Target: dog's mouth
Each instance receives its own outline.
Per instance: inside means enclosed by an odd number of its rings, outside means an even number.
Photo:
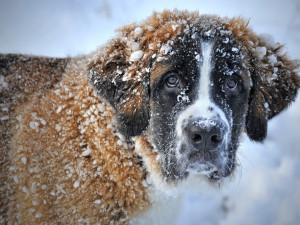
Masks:
[[[194,173],[201,174],[208,176],[211,176],[209,175],[218,171],[216,167],[213,165],[209,163],[204,163],[200,162],[198,163],[192,163],[188,164],[186,171],[190,173]]]
[[[219,154],[215,153],[213,158],[211,154],[208,158],[208,156],[199,152],[195,152],[190,154],[186,157],[188,158],[186,166],[186,172],[190,173],[191,174],[201,174],[205,176],[211,181],[215,181],[230,175],[232,171],[233,165],[232,167],[232,162],[225,157]],[[209,150],[212,151],[214,150]]]
[[[186,170],[189,174],[199,174],[203,175],[209,179],[209,181],[216,181],[229,175],[230,173],[227,172],[222,169],[218,169],[216,166],[211,164],[212,163],[191,163],[193,164],[189,164]]]
[[[162,172],[167,181],[174,181],[183,180],[191,175],[198,175],[203,176],[208,179],[209,182],[214,182],[222,179],[226,177],[231,175],[235,167],[235,151],[231,150],[231,145],[228,147],[225,142],[219,145],[220,146],[214,148],[210,148],[206,147],[197,149],[190,145],[185,143],[181,143],[181,145],[172,149],[174,151],[167,151],[171,154],[165,154],[161,153],[162,167]]]
[[[206,174],[217,170],[216,166],[204,159],[204,158],[200,152],[196,152],[188,155],[190,156],[188,156],[187,172],[196,173],[201,173]]]

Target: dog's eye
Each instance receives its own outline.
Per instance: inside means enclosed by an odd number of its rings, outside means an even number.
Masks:
[[[174,75],[169,76],[167,80],[166,81],[167,87],[172,88],[177,87],[179,84],[178,76],[174,74]]]
[[[236,79],[232,78],[228,79],[227,78],[226,84],[226,88],[230,89],[231,90],[235,90],[237,88],[238,82]]]

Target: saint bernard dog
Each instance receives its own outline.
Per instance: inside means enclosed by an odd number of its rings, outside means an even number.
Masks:
[[[155,193],[168,194],[169,190],[175,190],[192,177],[198,177],[211,183],[219,183],[234,172],[237,164],[236,157],[240,136],[244,132],[254,141],[262,142],[267,136],[267,121],[279,113],[295,100],[300,83],[297,73],[300,64],[288,58],[281,45],[277,43],[268,35],[257,35],[248,26],[248,22],[240,18],[224,18],[177,10],[155,13],[145,21],[127,25],[118,30],[118,34],[106,44],[90,54],[74,58],[51,58],[9,54],[0,56],[0,137],[1,141],[0,162],[0,224],[142,224],[148,215],[157,224],[159,215],[165,218],[166,211],[158,207],[162,198]],[[160,213],[149,215],[156,209]]]

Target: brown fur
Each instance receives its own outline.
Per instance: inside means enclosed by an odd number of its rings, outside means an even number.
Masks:
[[[1,188],[0,223],[41,224],[73,224],[78,223],[91,224],[128,223],[130,219],[147,209],[150,205],[146,187],[143,182],[148,173],[160,176],[161,169],[159,156],[152,148],[148,124],[150,114],[148,105],[152,103],[148,95],[149,87],[155,79],[163,74],[167,66],[154,62],[160,57],[167,57],[161,46],[183,35],[183,30],[190,25],[196,25],[205,20],[211,25],[207,29],[223,25],[247,50],[247,56],[253,87],[246,126],[249,136],[256,140],[261,140],[255,135],[257,128],[250,126],[258,120],[265,122],[284,109],[295,97],[300,84],[296,71],[297,65],[279,52],[282,46],[274,48],[266,43],[248,28],[248,23],[240,18],[230,19],[178,11],[165,11],[160,14],[156,13],[141,24],[133,24],[125,26],[119,30],[120,35],[101,48],[87,56],[71,59],[52,59],[37,57],[6,55],[0,55],[0,73],[9,85],[0,91],[1,108],[0,115],[1,138],[0,164],[1,168],[0,181]],[[266,45],[267,53],[261,60],[256,56],[256,48]],[[143,51],[143,57],[137,61],[130,61],[130,57],[135,50]],[[277,63],[273,65],[267,57],[273,54],[277,57]],[[135,32],[137,27],[142,27],[142,35]],[[133,42],[139,43],[138,49],[132,49]],[[137,135],[133,144],[129,138]],[[265,101],[270,105],[268,110],[264,106]],[[120,97],[117,91],[123,87]],[[276,66],[277,77],[273,75]],[[125,136],[120,135],[116,128]],[[116,81],[115,87],[111,82]]]
[[[114,126],[111,122],[114,115],[110,107],[94,95],[93,89],[89,85],[83,69],[75,70],[77,65],[82,65],[83,60],[74,60],[70,63],[74,68],[68,68],[61,83],[45,96],[33,98],[30,103],[22,105],[16,109],[18,115],[22,115],[14,132],[14,136],[11,142],[11,148],[16,150],[9,152],[10,164],[15,165],[11,171],[8,180],[11,184],[16,183],[13,187],[14,194],[11,198],[9,204],[9,222],[19,222],[27,224],[33,223],[43,223],[45,218],[47,222],[64,224],[82,219],[86,222],[92,223],[101,222],[105,224],[111,221],[119,221],[132,215],[135,211],[142,210],[147,203],[147,197],[141,182],[145,172],[138,167],[139,161],[126,144],[119,146],[116,142],[120,139],[114,135]],[[89,148],[93,150],[89,157],[83,157],[82,153]],[[20,176],[24,172],[31,176],[29,181],[27,177]],[[100,200],[102,204],[97,207],[95,200]],[[74,188],[75,182],[78,182],[79,188]],[[78,213],[79,206],[85,210]],[[94,114],[98,119],[92,120]],[[58,164],[60,169],[56,169]]]
[[[7,215],[6,211],[7,211],[8,200],[7,196],[12,194],[12,190],[10,190],[8,182],[9,168],[8,153],[10,148],[10,137],[13,135],[11,131],[12,127],[15,122],[15,107],[21,104],[26,104],[33,94],[38,95],[42,95],[60,81],[64,72],[66,66],[70,59],[54,59],[39,57],[34,57],[22,55],[18,56],[14,55],[0,55],[0,74],[5,78],[5,82],[9,86],[0,88],[0,105],[1,109],[0,114],[0,141],[1,139],[0,146],[0,192],[0,215]]]

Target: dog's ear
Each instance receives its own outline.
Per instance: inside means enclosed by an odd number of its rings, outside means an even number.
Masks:
[[[273,40],[269,35],[263,35],[259,36],[256,36],[256,40],[250,48],[252,49],[250,59],[250,70],[252,82],[252,88],[250,94],[248,113],[246,119],[246,130],[248,135],[252,140],[262,142],[265,138],[267,134],[267,121],[275,116],[287,107],[291,102],[295,100],[300,83],[299,78],[296,71],[299,66],[299,62],[290,60],[283,52],[283,46],[276,43]]]
[[[111,41],[107,46],[104,53],[102,52],[96,54],[98,58],[92,62],[89,68],[89,78],[99,96],[104,99],[114,108],[117,119],[117,128],[125,137],[129,137],[141,135],[142,132],[147,129],[149,122],[150,107],[149,104],[149,73],[150,61],[144,58],[143,57],[143,52],[138,50],[132,53],[132,49],[128,45],[129,41],[121,38],[117,39]]]

